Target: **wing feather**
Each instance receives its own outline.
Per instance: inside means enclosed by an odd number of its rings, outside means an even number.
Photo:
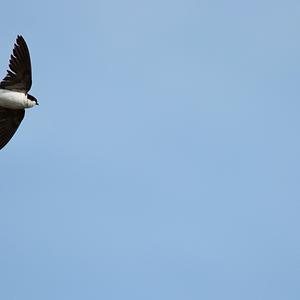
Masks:
[[[13,51],[10,58],[9,66],[10,70],[7,70],[7,74],[4,79],[0,83],[0,88],[5,89],[13,90],[15,91],[27,93],[30,89],[32,84],[32,78],[31,63],[29,51],[26,43],[23,37],[19,35],[16,40]]]
[[[15,133],[23,119],[25,114],[25,110],[24,109],[20,110],[16,110],[4,108],[0,107],[0,150],[8,143]]]

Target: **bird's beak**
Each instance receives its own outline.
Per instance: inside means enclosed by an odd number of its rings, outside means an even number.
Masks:
[[[38,101],[37,103],[36,101],[36,105],[39,105]]]

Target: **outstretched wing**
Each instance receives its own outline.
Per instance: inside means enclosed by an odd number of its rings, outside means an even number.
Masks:
[[[25,110],[24,109],[18,110],[9,109],[0,107],[0,149],[1,149],[8,143],[15,133],[23,119],[25,114]]]
[[[13,52],[10,57],[9,70],[7,70],[7,74],[4,79],[0,83],[0,88],[5,89],[21,92],[27,93],[30,89],[32,84],[32,80],[31,63],[29,51],[26,42],[22,36],[17,36],[16,42],[14,46]]]

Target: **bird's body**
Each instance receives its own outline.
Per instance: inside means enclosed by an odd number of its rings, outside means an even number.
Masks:
[[[36,103],[28,98],[27,95],[21,92],[18,92],[4,89],[0,89],[0,107],[11,109],[23,109],[30,108],[36,105]]]
[[[29,52],[26,42],[22,36],[18,36],[14,46],[13,53],[10,58],[9,69],[6,76],[0,83],[0,149],[2,149],[10,140],[18,128],[24,117],[26,108],[30,108],[38,104],[37,99],[28,93],[32,85],[31,64]]]

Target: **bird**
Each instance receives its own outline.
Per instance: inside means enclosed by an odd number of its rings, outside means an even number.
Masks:
[[[22,35],[18,35],[9,61],[9,68],[5,77],[0,83],[0,150],[9,142],[17,130],[23,119],[25,114],[25,109],[34,107],[34,106],[39,105],[38,100],[33,96],[28,93],[32,85],[32,78],[31,61],[28,47],[25,40]]]

